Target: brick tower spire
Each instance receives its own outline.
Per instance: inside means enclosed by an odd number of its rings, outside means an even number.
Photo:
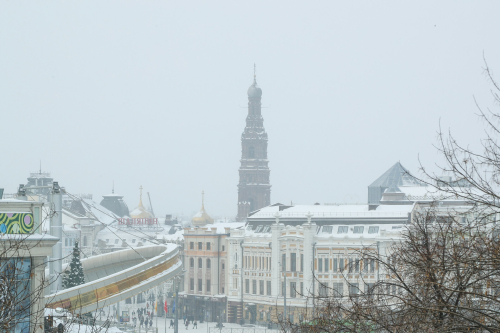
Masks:
[[[257,85],[256,81],[255,68],[254,70],[254,81],[248,90],[248,114],[246,118],[246,126],[241,137],[242,147],[242,152],[241,165],[239,169],[238,200],[238,210],[237,221],[244,221],[250,212],[261,208],[270,205],[270,171],[268,166],[267,151],[268,138],[263,125],[263,118],[261,114],[261,101],[262,91]]]

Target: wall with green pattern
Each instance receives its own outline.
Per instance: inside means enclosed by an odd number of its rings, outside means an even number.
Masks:
[[[5,234],[25,234],[32,233],[34,225],[34,219],[32,213],[0,213],[0,233]]]

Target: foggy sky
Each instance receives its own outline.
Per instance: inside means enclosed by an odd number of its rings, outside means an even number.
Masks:
[[[252,83],[254,62],[257,66],[257,81],[262,90],[264,125],[269,137],[268,155],[271,172],[271,202],[296,203],[366,202],[367,186],[397,161],[416,174],[419,158],[430,167],[441,159],[433,146],[440,121],[444,129],[450,128],[461,142],[476,145],[484,125],[477,119],[473,96],[484,106],[494,107],[483,71],[483,52],[494,72],[500,72],[499,1],[456,2],[316,1],[312,2],[266,1],[225,2],[215,1],[82,1],[78,2],[2,1],[0,5],[0,151],[0,186],[11,194],[40,164],[71,193],[92,193],[97,201],[111,190],[113,180],[116,192],[123,195],[131,210],[139,203],[139,185],[151,194],[156,215],[168,213],[191,215],[201,207],[201,190],[205,191],[205,206],[211,216],[236,216],[238,170],[241,153],[241,134],[245,125],[248,86]]]

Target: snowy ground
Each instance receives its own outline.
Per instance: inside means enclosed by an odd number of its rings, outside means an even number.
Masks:
[[[190,324],[187,330],[182,320],[179,320],[179,333],[212,333],[219,332],[219,329],[215,330],[216,324],[215,322],[210,322],[198,323],[198,328],[193,328],[193,324]],[[153,329],[158,327],[158,333],[173,333],[174,329],[169,327],[170,323],[170,319],[167,319],[165,331],[165,318],[159,318],[157,323],[155,317],[153,320]],[[227,329],[234,328],[239,328],[237,329],[245,328],[245,333],[253,333],[254,328],[243,327],[239,324],[227,323],[223,323],[224,326],[222,332],[228,333]],[[256,332],[264,332],[265,327],[255,326]],[[267,329],[266,332],[269,333],[278,333],[280,330],[271,330]],[[234,333],[243,333],[239,330],[236,332],[236,329]],[[140,330],[143,333],[145,332],[144,328]]]

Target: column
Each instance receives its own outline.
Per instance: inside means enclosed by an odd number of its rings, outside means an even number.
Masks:
[[[279,221],[280,216],[278,212],[275,216],[277,222],[271,226],[272,237],[271,252],[271,292],[273,297],[279,296],[280,292],[280,280],[281,282],[280,273],[280,265],[277,264],[280,262],[280,244],[279,240],[281,232],[283,228],[283,224],[280,224]]]
[[[46,283],[45,274],[45,270],[44,257],[32,257],[32,263],[31,261],[33,275],[31,278],[31,290],[30,294],[31,302],[32,306],[30,316],[30,331],[36,333],[44,333],[44,319],[45,299],[44,299]]]
[[[316,224],[312,223],[311,219],[313,215],[309,213],[305,216],[307,216],[308,222],[303,224],[304,242],[304,270],[303,275],[304,291],[305,295],[313,294],[313,280],[314,276],[313,271],[314,267],[313,258],[313,251],[314,237],[316,230]],[[312,299],[308,298],[308,306],[312,306]]]

